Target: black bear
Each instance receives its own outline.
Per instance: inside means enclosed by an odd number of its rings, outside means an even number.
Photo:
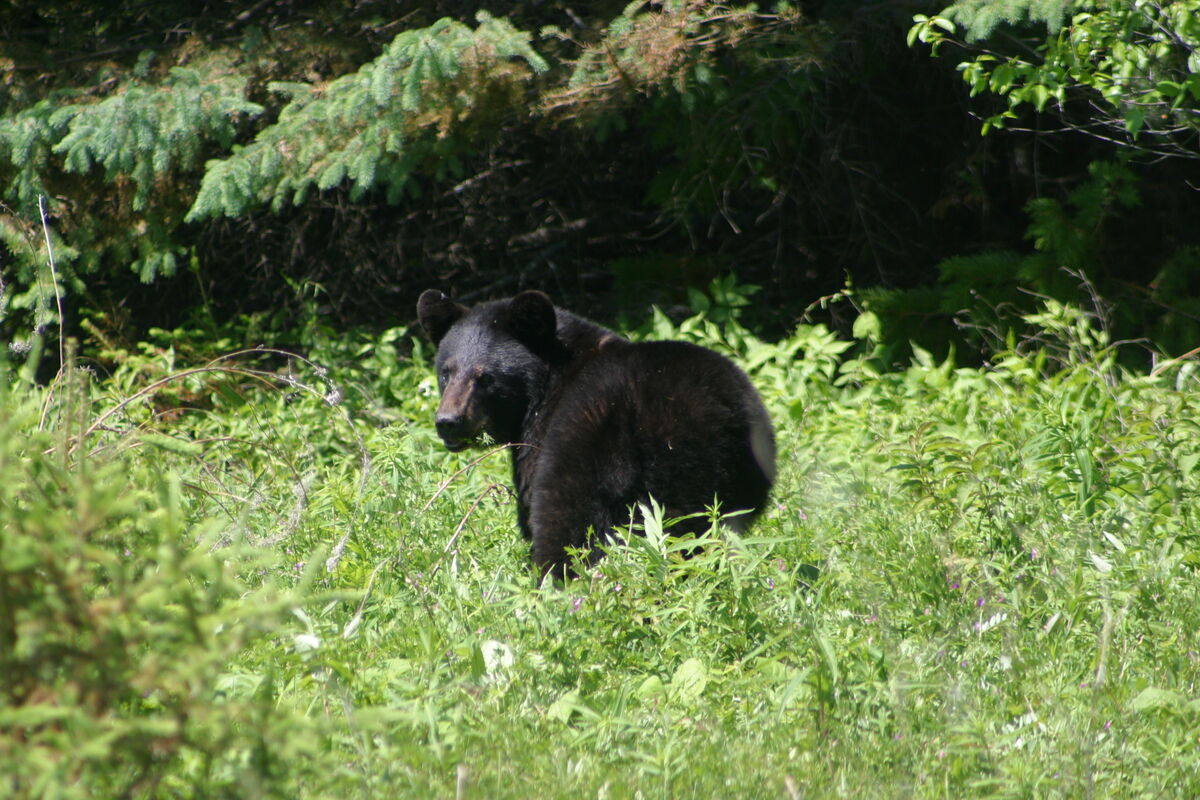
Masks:
[[[526,291],[511,298],[464,307],[437,290],[426,290],[416,306],[421,325],[437,347],[436,366],[441,399],[436,418],[437,431],[448,450],[462,450],[482,432],[511,447],[520,532],[532,542],[532,559],[541,571],[561,577],[569,574],[568,547],[590,548],[590,561],[598,559],[615,526],[629,523],[631,509],[653,497],[670,518],[703,511],[717,502],[722,512],[746,511],[728,521],[734,529],[744,528],[764,506],[775,474],[775,446],[770,418],[746,375],[724,356],[690,343],[668,341],[633,343],[600,326],[557,307],[542,292]],[[673,533],[705,531],[708,521],[696,518],[682,523]]]

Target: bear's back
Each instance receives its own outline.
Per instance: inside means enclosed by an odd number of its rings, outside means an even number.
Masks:
[[[672,516],[701,512],[718,500],[724,510],[761,510],[774,478],[774,439],[769,417],[747,376],[732,362],[713,351],[684,342],[619,342],[609,343],[566,378],[560,394],[544,412],[544,429],[537,438],[540,449],[536,477],[531,488],[535,494],[549,485],[560,486],[563,475],[592,475],[589,485],[597,498],[579,498],[605,509],[605,515],[617,522],[631,505],[653,498]]]

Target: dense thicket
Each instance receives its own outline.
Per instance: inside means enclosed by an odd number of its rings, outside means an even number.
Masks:
[[[197,320],[220,323],[246,313],[284,312],[268,325],[280,327],[305,299],[340,322],[406,320],[414,293],[430,283],[478,297],[529,285],[641,312],[646,298],[673,303],[683,287],[729,271],[764,286],[762,324],[789,324],[816,298],[854,284],[857,304],[881,315],[884,337],[942,346],[963,336],[951,323],[963,308],[973,311],[970,345],[985,346],[1011,323],[1004,309],[1029,307],[1026,291],[1069,298],[1087,284],[1118,307],[1109,321],[1123,335],[1150,335],[1168,350],[1185,349],[1198,333],[1197,175],[1195,0],[1114,8],[1092,2],[960,2],[936,17],[919,17],[912,36],[941,47],[940,58],[904,41],[915,14],[939,9],[913,1],[732,6],[716,3],[516,3],[495,17],[471,3],[159,2],[122,6],[17,0],[0,13],[0,186],[0,268],[5,338],[54,322],[62,302],[68,329],[108,337]]]

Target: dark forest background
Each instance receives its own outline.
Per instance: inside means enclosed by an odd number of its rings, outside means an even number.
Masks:
[[[153,328],[287,342],[290,332],[315,318],[334,328],[411,324],[416,295],[433,285],[470,301],[535,287],[600,320],[637,323],[654,303],[671,310],[721,275],[758,290],[743,320],[767,335],[782,333],[806,315],[847,334],[870,311],[887,358],[904,361],[908,341],[967,361],[984,358],[1048,296],[1096,314],[1114,339],[1138,340],[1144,353],[1179,355],[1200,344],[1200,150],[1196,142],[1198,3],[961,2],[949,7],[911,0],[779,4],[522,2],[499,4],[339,0],[155,1],[119,4],[16,0],[0,11],[0,334],[14,345],[58,323],[95,352],[138,340]]]

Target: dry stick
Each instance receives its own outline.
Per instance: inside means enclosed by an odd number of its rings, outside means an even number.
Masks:
[[[160,435],[166,438],[181,442],[199,445],[233,442],[240,443],[246,441],[238,437],[225,436],[221,437],[205,437],[197,439],[186,439],[185,437],[162,433]],[[146,441],[134,439],[126,442],[126,446],[131,450],[145,446]],[[104,445],[95,448],[88,453],[88,458],[94,457],[104,450]],[[103,427],[103,431],[123,434],[132,432],[130,430],[121,431],[115,428]]]
[[[52,284],[54,288],[58,315],[59,341],[60,371],[65,365],[64,318],[61,296],[59,291],[57,273],[51,241],[48,228],[48,220],[44,196],[39,195],[38,201],[40,214],[40,218],[46,243],[48,259],[52,277]]]
[[[131,403],[140,398],[152,393],[162,386],[173,381],[193,375],[211,372],[222,372],[256,378],[267,383],[274,381],[283,381],[298,388],[320,395],[323,394],[315,388],[302,383],[290,376],[282,377],[274,372],[243,367],[219,366],[218,362],[249,353],[271,353],[296,358],[316,367],[312,362],[300,356],[284,351],[265,348],[251,348],[220,356],[212,360],[205,366],[187,369],[165,377],[153,382],[119,403],[96,419],[79,438],[85,438],[102,426],[105,421]]]
[[[422,513],[428,510],[436,500],[458,476],[474,467],[487,458],[509,447],[532,447],[533,445],[526,443],[511,443],[498,446],[486,452],[452,474],[439,484],[435,492],[418,513]]]
[[[251,369],[221,366],[206,366],[181,371],[155,381],[122,401],[95,420],[78,438],[75,444],[70,448],[69,452],[74,452],[86,437],[93,433],[102,426],[105,421],[136,400],[153,392],[162,386],[175,380],[196,374],[211,372],[223,372],[243,375],[260,379],[266,382],[279,377],[273,373]],[[53,447],[45,451],[46,455],[54,451]]]
[[[269,385],[276,381],[321,396],[330,405],[337,405],[337,401],[329,399],[337,389],[326,377],[326,368],[298,354],[274,348],[260,346],[240,350],[221,355],[209,361],[205,366],[181,371],[155,381],[119,403],[96,419],[76,440],[68,452],[73,453],[89,435],[104,427],[105,421],[134,401],[150,394],[169,382],[192,375],[210,372],[221,372],[255,378]],[[282,376],[277,373],[243,367],[220,365],[220,362],[250,354],[270,354],[298,360],[310,366],[331,390],[328,394],[298,380],[291,374]],[[342,407],[341,412],[355,438],[362,456],[363,474],[359,486],[360,495],[365,490],[371,464],[370,455],[360,434],[354,427],[348,413]],[[350,537],[348,532],[339,544],[339,548],[343,548]],[[307,489],[301,484],[301,489],[306,498]],[[54,448],[50,448],[47,453],[52,452]]]
[[[218,356],[203,366],[174,373],[151,383],[102,414],[81,434],[75,440],[68,450],[68,454],[74,453],[90,435],[104,427],[105,422],[133,402],[154,392],[167,383],[194,375],[212,372],[240,375],[260,380],[269,385],[277,381],[322,397],[331,405],[337,405],[336,401],[330,400],[330,395],[298,380],[291,374],[281,376],[274,372],[243,367],[221,365],[220,362],[250,354],[270,354],[298,360],[312,367],[324,381],[327,372],[325,368],[305,357],[288,351],[261,346],[236,351]],[[364,489],[369,476],[370,455],[360,434],[355,430],[347,412],[342,408],[342,414],[348,423],[362,454],[363,476],[359,486],[360,495]],[[348,531],[337,546],[336,558],[340,558],[340,552],[345,546],[351,535]],[[60,300],[60,356],[62,352],[61,327],[61,304]],[[301,476],[301,492],[306,495],[307,491]],[[325,380],[326,386],[336,390],[329,381]],[[50,454],[56,448],[52,447],[44,452]]]
[[[109,418],[134,401],[153,392],[169,382],[192,375],[210,372],[224,372],[243,375],[260,379],[266,382],[282,380],[301,389],[317,394],[322,394],[316,389],[290,377],[282,378],[277,373],[241,367],[217,366],[219,362],[247,354],[258,353],[276,354],[298,359],[316,368],[320,367],[304,357],[285,351],[272,348],[248,348],[219,356],[211,360],[207,365],[178,372],[155,381],[119,403],[96,419],[82,435],[81,439],[93,433]]]
[[[456,769],[456,791],[455,796],[456,800],[466,800],[466,794],[469,784],[469,779],[470,771],[468,765],[464,763],[458,763]]]
[[[223,488],[219,489],[205,489],[198,483],[195,488],[200,491],[207,491],[208,494],[226,514],[230,517],[231,521],[235,518],[234,512],[223,503],[219,497],[223,496],[228,497],[244,505],[249,505],[253,500],[223,489],[225,488],[220,477],[215,473],[210,465],[201,459],[199,463],[201,470],[208,475],[215,485]]]
[[[38,201],[41,221],[46,244],[48,259],[56,301],[58,317],[59,370],[54,383],[63,375],[63,371],[66,366],[65,356],[64,323],[64,316],[61,296],[59,291],[56,267],[53,250],[48,228],[48,219],[44,196],[39,195]],[[39,420],[39,430],[44,429],[54,391],[50,390],[46,395]]]
[[[200,484],[188,481],[182,481],[180,485],[198,492],[202,492],[207,495],[214,498],[221,497],[227,498],[243,504],[248,504],[254,501],[250,498],[244,497],[235,493],[219,489],[211,489]]]
[[[327,368],[301,355],[276,348],[260,346],[252,348],[247,348],[222,355],[210,361],[208,365],[213,365],[220,361],[250,354],[267,354],[278,355],[297,360],[311,367],[331,391],[323,394],[313,387],[299,382],[290,374],[283,378],[275,375],[276,380],[282,380],[290,385],[321,396],[329,406],[337,406],[342,398],[341,390],[326,377],[328,373]],[[340,409],[343,417],[346,421],[362,455],[362,478],[359,483],[359,494],[364,493],[369,476],[371,464],[370,453],[361,435],[355,428],[348,412],[344,408]]]
[[[348,638],[357,628],[360,623],[367,602],[373,589],[373,585],[380,570],[389,562],[396,558],[396,556],[388,556],[379,562],[370,574],[367,586],[355,612],[351,619],[343,628],[343,638]]]
[[[1177,357],[1167,360],[1160,364],[1151,371],[1150,377],[1156,377],[1164,371],[1174,365],[1200,353],[1200,347],[1197,347]]]
[[[475,500],[460,521],[455,531],[444,547],[443,558],[450,553],[464,529],[468,520],[481,503],[483,499],[497,491],[503,491],[506,487],[493,483],[488,486]],[[430,571],[429,578],[434,577],[444,562],[444,560],[439,560]]]
[[[266,354],[283,356],[290,359],[296,359],[312,367],[322,378],[327,371],[325,367],[303,356],[293,352],[276,348],[263,346],[256,347],[246,348],[221,355],[212,359],[206,366],[214,365],[221,361],[232,359],[245,355],[260,354]]]

